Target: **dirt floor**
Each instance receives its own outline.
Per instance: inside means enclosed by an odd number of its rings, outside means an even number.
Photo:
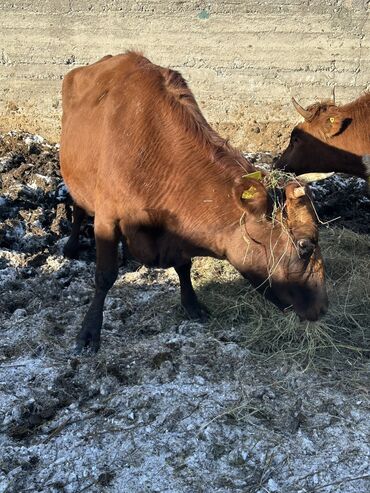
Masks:
[[[100,353],[75,355],[74,340],[94,290],[94,249],[92,224],[83,228],[84,247],[79,260],[67,260],[60,254],[70,229],[70,203],[58,169],[58,147],[35,135],[12,133],[0,136],[0,493],[26,492],[205,493],[368,493],[370,489],[370,400],[369,396],[370,346],[370,203],[363,180],[337,176],[312,188],[321,224],[321,243],[327,269],[330,310],[319,323],[299,323],[293,315],[283,316],[249,287],[227,263],[203,258],[194,261],[193,276],[200,299],[208,305],[213,315],[209,322],[202,324],[186,320],[180,308],[178,278],[173,270],[148,269],[133,262],[120,270],[120,276],[107,297]],[[253,164],[270,166],[275,156],[268,153],[248,154]]]

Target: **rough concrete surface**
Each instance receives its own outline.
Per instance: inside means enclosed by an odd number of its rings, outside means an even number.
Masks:
[[[369,4],[368,0],[281,0],[277,2],[263,0],[231,1],[174,1],[154,0],[136,1],[100,0],[92,2],[86,0],[4,1],[0,2],[0,129],[23,129],[40,132],[55,141],[59,140],[60,122],[60,89],[62,76],[72,67],[89,63],[108,53],[116,54],[130,48],[139,48],[156,63],[180,70],[188,81],[207,118],[225,136],[230,137],[233,143],[248,150],[277,150],[283,145],[292,123],[298,120],[290,102],[290,96],[295,96],[304,104],[329,97],[334,86],[338,102],[347,102],[369,88],[370,57],[369,53],[370,39]]]

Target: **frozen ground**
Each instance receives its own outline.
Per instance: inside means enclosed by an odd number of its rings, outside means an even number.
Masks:
[[[215,314],[213,321],[204,325],[184,320],[179,306],[178,280],[174,272],[146,268],[132,263],[120,271],[120,276],[107,299],[101,351],[97,354],[74,355],[74,338],[93,292],[93,250],[90,225],[84,228],[86,248],[78,262],[64,259],[60,253],[68,232],[68,203],[58,172],[57,149],[36,136],[16,135],[0,137],[0,169],[2,173],[0,205],[0,493],[8,492],[221,493],[368,493],[370,489],[370,421],[368,333],[358,340],[358,358],[347,352],[312,359],[309,366],[283,351],[264,351],[246,344],[246,318],[260,321],[261,340],[268,323],[265,314],[272,309],[247,288],[242,288],[237,275],[224,263],[198,258],[193,274],[200,297],[206,300]],[[335,266],[331,252],[355,234],[353,260],[361,256],[365,266],[370,257],[362,236],[340,229],[351,225],[356,232],[368,233],[370,209],[363,182],[352,180],[334,180],[325,188],[317,187],[316,192],[327,199],[321,207],[323,219],[329,219],[332,207],[342,218],[338,228],[326,233],[331,292],[356,288],[342,267],[349,258]],[[251,297],[253,303],[236,316],[232,310],[225,319],[220,300],[228,292],[240,294]],[[345,303],[348,311],[344,331],[364,325],[366,305],[355,305],[348,293]],[[345,204],[345,218],[334,197],[342,192]],[[252,160],[270,163],[271,155],[252,155]],[[363,284],[361,297],[369,297],[369,285]],[[209,282],[210,272],[216,280],[214,284]]]

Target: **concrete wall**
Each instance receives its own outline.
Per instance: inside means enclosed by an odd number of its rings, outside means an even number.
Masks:
[[[248,149],[269,149],[281,146],[292,123],[299,119],[289,101],[293,94],[304,104],[330,97],[333,85],[338,102],[348,102],[370,87],[370,37],[369,2],[365,0],[274,0],[219,1],[105,0],[0,0],[0,129],[21,128],[36,131],[57,141],[60,127],[60,89],[62,76],[73,66],[89,63],[108,53],[115,54],[130,48],[142,49],[154,62],[180,70],[188,81],[207,118],[236,144]]]

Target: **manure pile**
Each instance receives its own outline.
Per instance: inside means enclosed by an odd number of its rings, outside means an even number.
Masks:
[[[323,223],[339,216],[338,220],[321,225],[320,242],[327,269],[330,306],[328,314],[318,323],[300,323],[293,314],[284,316],[252,290],[228,264],[203,257],[194,261],[193,280],[201,301],[208,305],[214,317],[202,324],[184,320],[179,304],[178,280],[173,270],[148,269],[132,262],[120,271],[119,278],[107,297],[101,351],[96,355],[74,355],[74,338],[93,294],[94,246],[91,222],[83,226],[84,249],[79,260],[67,260],[60,255],[70,228],[70,202],[58,170],[58,146],[47,143],[39,136],[11,132],[0,137],[0,493],[37,492],[191,493],[195,492],[366,493],[370,490],[370,401],[369,397],[370,301],[370,206],[365,183],[358,179],[334,177],[313,187],[318,215]],[[266,154],[248,155],[254,165],[271,164],[273,156]]]

